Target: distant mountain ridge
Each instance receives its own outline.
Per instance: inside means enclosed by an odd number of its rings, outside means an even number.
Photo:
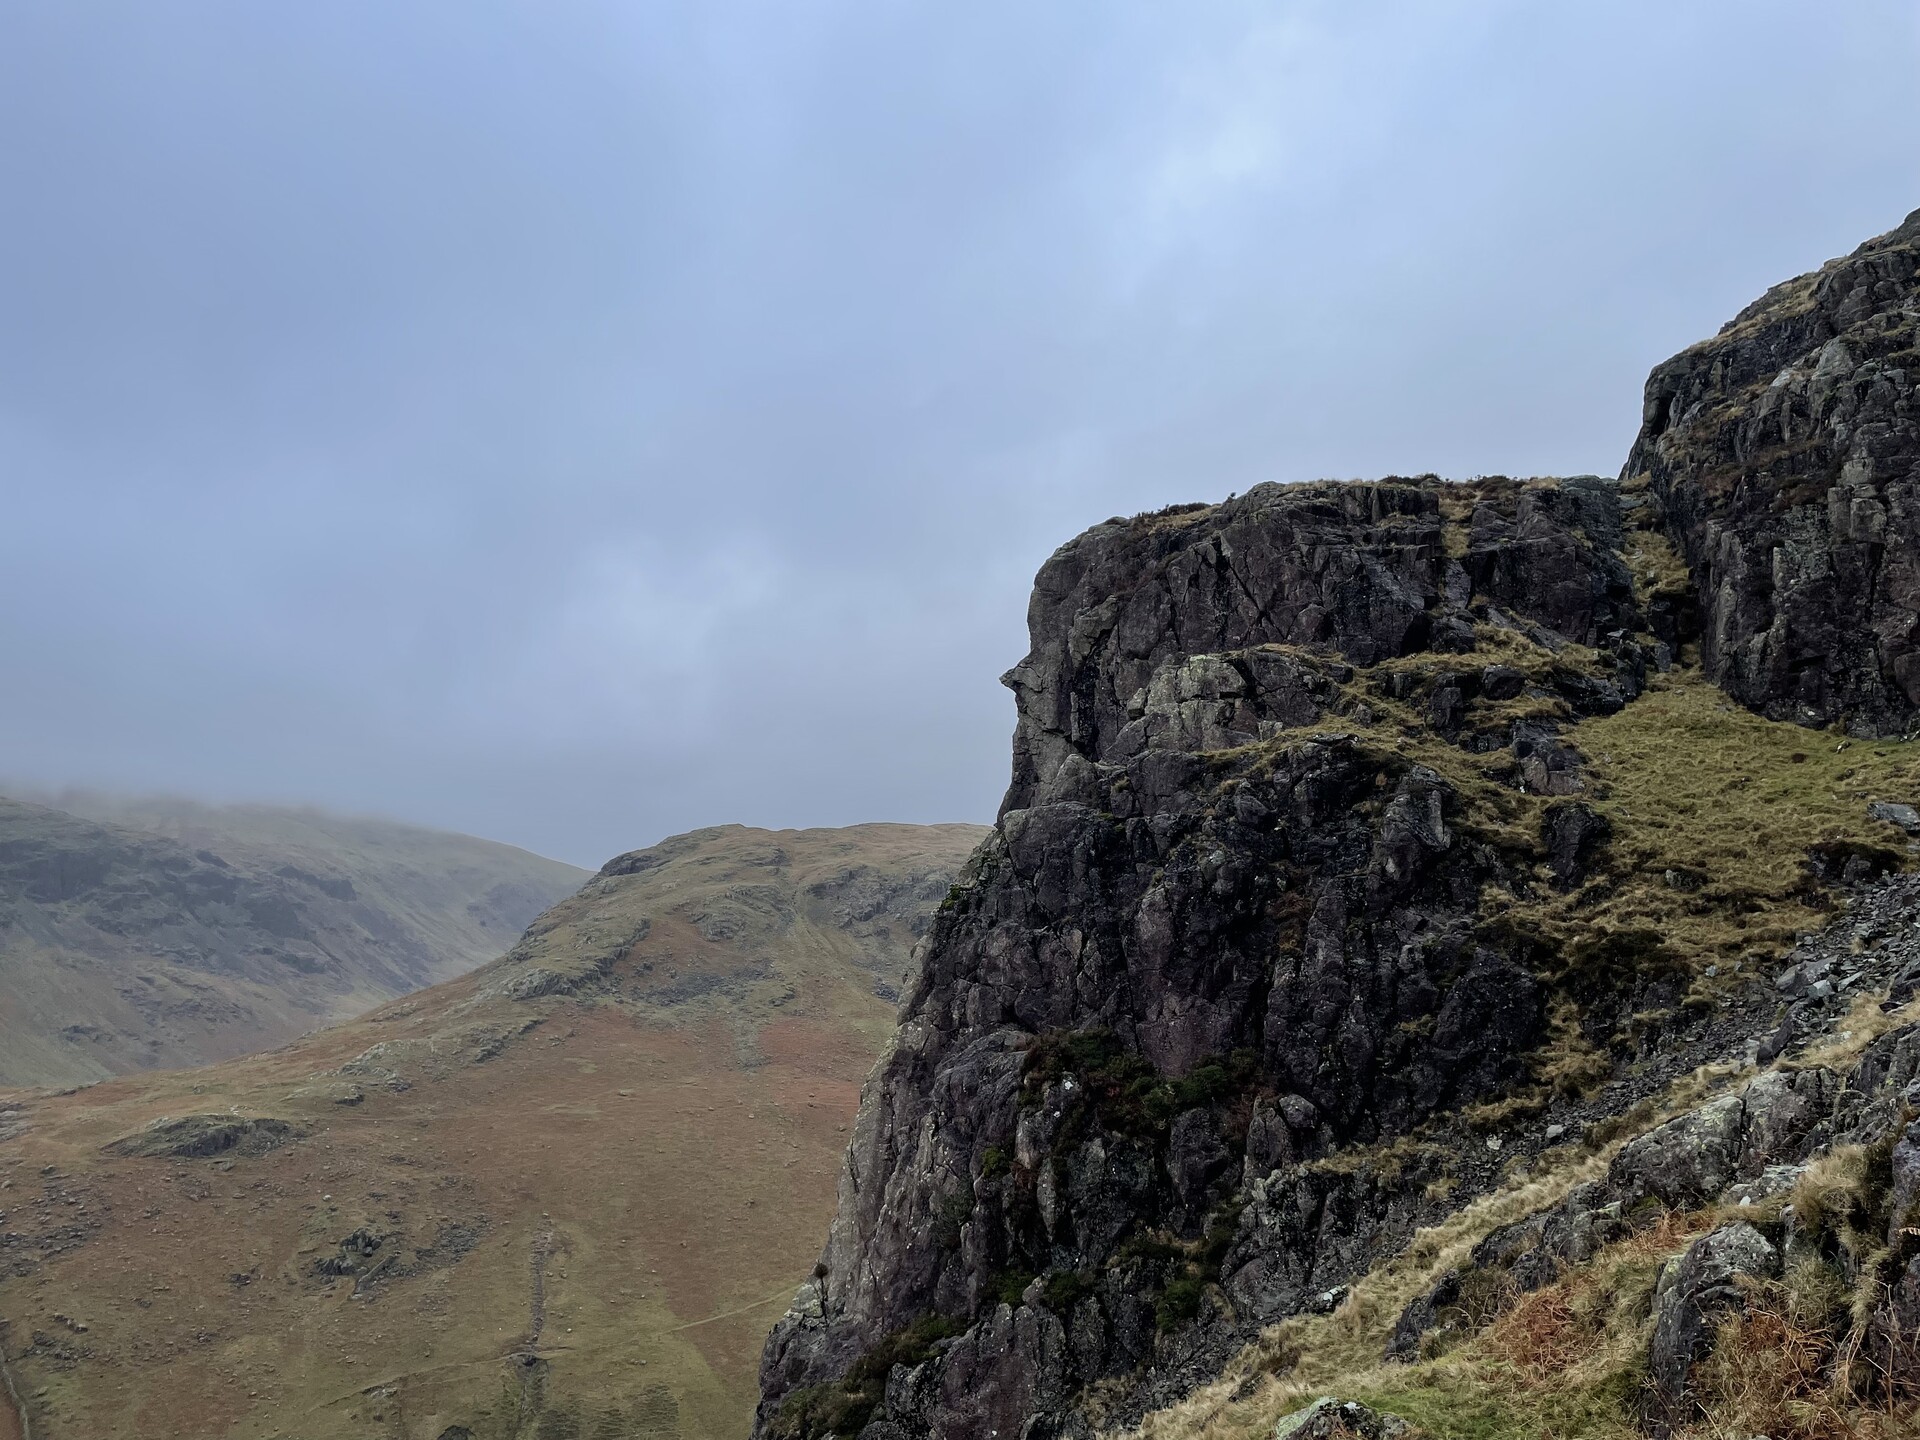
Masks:
[[[471,972],[270,1051],[196,1069],[129,1075],[66,1093],[0,1095],[0,1353],[38,1440],[297,1435],[306,1440],[645,1436],[649,1440],[733,1440],[749,1425],[761,1339],[825,1224],[860,1081],[884,1046],[912,954],[984,828],[873,824],[834,830],[705,829],[618,857],[537,920],[505,955]]]
[[[0,797],[0,1085],[72,1084],[139,1069],[200,1063],[270,1046],[410,991],[456,976],[507,950],[536,914],[575,889],[589,873],[503,844],[386,821],[267,806],[213,807],[177,800],[129,800],[71,793],[54,805]]]

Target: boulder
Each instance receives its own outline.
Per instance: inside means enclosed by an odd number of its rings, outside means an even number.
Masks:
[[[1555,887],[1564,891],[1576,888],[1588,878],[1593,860],[1611,834],[1611,826],[1604,816],[1583,801],[1560,801],[1548,806],[1542,819],[1542,840]]]
[[[1744,1292],[1740,1281],[1776,1276],[1781,1268],[1778,1252],[1752,1225],[1738,1221],[1722,1226],[1693,1243],[1678,1259],[1669,1261],[1658,1279],[1654,1300],[1655,1323],[1648,1354],[1649,1379],[1659,1405],[1668,1422],[1677,1422],[1689,1412],[1691,1367],[1710,1352],[1718,1329],[1728,1316],[1744,1308]]]
[[[1370,1440],[1399,1440],[1417,1435],[1416,1428],[1400,1417],[1351,1401],[1323,1397],[1306,1408],[1280,1419],[1273,1432],[1273,1440]]]
[[[1734,1180],[1744,1147],[1746,1112],[1739,1095],[1724,1096],[1657,1127],[1627,1144],[1614,1159],[1609,1177],[1633,1199],[1653,1197],[1669,1207],[1699,1205],[1715,1197]]]
[[[148,1158],[211,1158],[226,1155],[253,1156],[263,1154],[297,1139],[301,1133],[297,1126],[281,1119],[207,1114],[157,1120],[142,1130],[107,1144],[106,1150],[114,1155]]]
[[[1874,802],[1869,805],[1869,817],[1891,823],[1911,836],[1920,836],[1920,810],[1909,804],[1884,802]]]
[[[1442,1314],[1459,1303],[1461,1296],[1461,1273],[1456,1269],[1447,1269],[1428,1290],[1407,1304],[1395,1324],[1384,1353],[1386,1359],[1410,1362],[1419,1358],[1425,1335],[1443,1328]]]

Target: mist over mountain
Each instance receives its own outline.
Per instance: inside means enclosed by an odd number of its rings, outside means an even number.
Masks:
[[[0,231],[1,652],[8,658],[0,770],[29,780],[369,810],[508,841],[591,868],[616,850],[725,819],[770,826],[990,818],[1015,712],[992,680],[1023,652],[1027,583],[1060,540],[1106,518],[1280,483],[1376,474],[1611,474],[1631,441],[1646,366],[1717,326],[1752,295],[1904,214],[1919,178],[1908,109],[1919,44],[1908,0],[1706,0],[1577,6],[1423,0],[780,7],[750,0],[286,6],[207,0],[188,18],[137,0],[18,3],[0,22],[0,181],[24,223]]]
[[[532,918],[578,885],[588,872],[497,843],[381,820],[340,817],[313,809],[207,806],[181,800],[124,798],[72,791],[55,797],[63,808],[0,797],[0,1085],[73,1084],[131,1070],[193,1064],[259,1050],[473,968],[507,949]]]

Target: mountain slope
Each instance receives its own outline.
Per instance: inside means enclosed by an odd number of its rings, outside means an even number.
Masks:
[[[532,917],[579,884],[586,872],[508,846],[387,822],[264,807],[210,808],[172,801],[130,802],[69,795],[66,808],[0,799],[0,1084],[71,1084],[129,1070],[192,1063],[245,1053],[466,970],[501,953]]]
[[[824,1253],[767,1343],[755,1434],[771,1440],[963,1440],[1205,1430],[1181,1405],[1228,1369],[1212,1407],[1256,1400],[1217,1433],[1264,1429],[1305,1395],[1267,1378],[1351,1376],[1382,1359],[1394,1321],[1342,1297],[1422,1297],[1367,1282],[1381,1261],[1466,1238],[1494,1247],[1407,1311],[1406,1378],[1369,1389],[1445,1434],[1541,1434],[1539,1411],[1502,1398],[1499,1352],[1471,1370],[1445,1369],[1426,1337],[1476,1335],[1507,1308],[1596,1363],[1583,1411],[1554,1414],[1549,1433],[1595,1435],[1699,1425],[1709,1434],[1880,1435],[1916,1418],[1894,1361],[1920,1322],[1920,1126],[1910,1131],[1914,994],[1920,959],[1874,948],[1915,924],[1914,903],[1881,903],[1920,831],[1920,747],[1892,737],[1912,728],[1920,476],[1920,220],[1781,290],[1650,381],[1646,425],[1626,477],[1282,485],[1097,526],[1056,552],[1035,580],[1029,655],[1006,677],[1019,704],[1011,784],[996,825],[936,922],[892,1048],[866,1084]],[[1693,1368],[1706,1360],[1763,1247],[1814,1267],[1792,1298],[1770,1297],[1806,1366],[1740,1382],[1783,1398],[1777,1417],[1744,1427]],[[1561,1269],[1628,1243],[1647,1285],[1577,1296],[1552,1289]],[[1797,1167],[1849,1155],[1824,1231],[1787,1212]],[[1302,1420],[1307,1435],[1405,1432],[1359,1413]],[[1878,1406],[1887,1430],[1792,1417],[1791,1397],[1826,1415]],[[1852,1051],[1787,1080],[1807,1044],[1826,1030]],[[1674,1115],[1636,1170],[1621,1142]],[[1552,1390],[1550,1347],[1511,1340]]]
[[[497,962],[275,1051],[197,1070],[124,1077],[69,1094],[0,1097],[0,1340],[38,1437],[283,1437],[738,1436],[749,1420],[759,1342],[831,1207],[834,1173],[861,1079],[885,1040],[909,951],[982,829],[877,825],[822,831],[705,830],[621,857],[546,914]]]

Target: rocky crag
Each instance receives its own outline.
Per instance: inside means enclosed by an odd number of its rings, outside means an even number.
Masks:
[[[1842,1145],[1896,1152],[1915,1040],[1903,1029],[1845,1068],[1768,1070],[1671,1131],[1619,1148],[1716,1064],[1724,1080],[1803,1053],[1871,990],[1897,1012],[1920,973],[1802,953],[1776,986],[1783,953],[1865,895],[1909,929],[1917,913],[1892,873],[1909,865],[1919,756],[1900,742],[1920,711],[1915,485],[1920,484],[1920,213],[1896,231],[1765,297],[1718,335],[1653,372],[1643,428],[1622,477],[1264,486],[1223,503],[1106,522],[1063,547],[1039,573],[1029,614],[1032,651],[1006,678],[1019,702],[1012,782],[996,825],[933,922],[891,1051],[868,1080],[825,1253],[767,1343],[757,1434],[782,1440],[1082,1434],[1142,1421],[1210,1381],[1268,1326],[1335,1309],[1381,1259],[1527,1179],[1612,1154],[1611,1167],[1416,1296],[1387,1342],[1403,1360],[1434,1354],[1434,1332],[1472,1333],[1578,1261],[1757,1181],[1768,1232],[1715,1229],[1687,1247],[1655,1299],[1659,1332],[1615,1409],[1651,1426],[1689,1423],[1690,1376],[1743,1293],[1733,1275],[1762,1273],[1797,1242],[1778,1212],[1802,1165]],[[1908,1230],[1918,1133],[1857,1231],[1880,1230],[1878,1250],[1805,1240],[1845,1284],[1920,1295]],[[1920,1314],[1901,1299],[1858,1316],[1851,1353],[1887,1354]],[[1460,1287],[1499,1298],[1461,1319]]]

